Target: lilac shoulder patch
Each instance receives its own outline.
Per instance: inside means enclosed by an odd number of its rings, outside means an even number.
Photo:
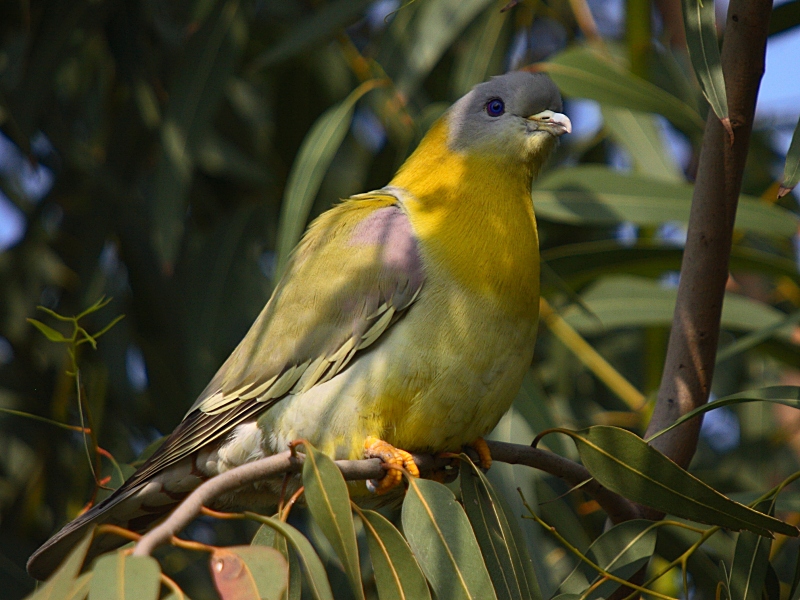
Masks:
[[[424,278],[423,269],[416,238],[413,229],[407,216],[399,206],[390,206],[376,210],[355,227],[348,243],[353,246],[364,245],[377,245],[382,246],[381,258],[385,269],[392,271],[399,271],[407,277],[412,288],[418,287]]]

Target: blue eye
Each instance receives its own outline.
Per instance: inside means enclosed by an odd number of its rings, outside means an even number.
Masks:
[[[504,103],[500,98],[496,98],[489,101],[486,105],[486,111],[489,116],[493,117],[497,117],[501,116],[504,112]]]

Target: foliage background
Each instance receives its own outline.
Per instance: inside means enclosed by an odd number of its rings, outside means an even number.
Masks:
[[[334,0],[329,2],[20,0],[0,4],[0,186],[5,230],[17,228],[21,237],[0,251],[0,406],[72,424],[80,423],[65,347],[49,342],[25,321],[32,316],[50,322],[35,306],[75,315],[105,294],[114,300],[85,323],[94,332],[122,313],[127,316],[102,338],[96,351],[83,347],[79,358],[92,424],[101,446],[126,468],[149,444],[172,429],[268,299],[276,270],[308,220],[340,198],[383,185],[444,107],[488,76],[544,60],[574,69],[549,69],[569,98],[598,99],[601,121],[587,117],[597,106],[568,100],[566,109],[580,134],[562,144],[534,194],[545,261],[544,295],[611,365],[591,372],[585,353],[573,351],[543,326],[533,367],[512,413],[499,425],[497,436],[527,444],[544,427],[611,423],[642,432],[648,409],[632,394],[598,379],[618,371],[646,398],[657,389],[663,362],[692,180],[707,106],[692,76],[672,2],[619,1],[617,14],[592,1],[596,24],[575,18],[584,2],[526,0],[501,13],[505,3],[487,0],[420,0],[401,7],[395,1]],[[782,165],[772,126],[756,131],[745,176],[742,203],[723,322],[723,347],[750,332],[760,332],[719,365],[714,385],[717,396],[771,383],[798,383],[800,282],[795,261],[796,205],[793,196],[774,201]],[[33,588],[23,568],[28,555],[91,498],[94,484],[81,435],[17,415],[0,412],[0,597],[20,598]],[[763,491],[798,469],[798,421],[793,411],[754,405],[709,413],[693,472],[727,494]],[[496,465],[491,478],[509,492],[519,485],[545,518],[580,549],[602,532],[604,516],[594,502],[555,479],[530,470]],[[562,547],[526,522],[544,594],[553,592],[575,563]],[[193,598],[213,597],[203,561],[180,551],[166,550],[162,562]],[[243,527],[200,520],[190,534],[222,545],[247,538]],[[773,562],[780,579],[789,582],[796,542],[780,542]],[[775,34],[798,25],[798,2],[789,2],[772,17]],[[320,117],[328,126],[315,146],[331,156],[302,154],[302,143]],[[350,120],[350,92],[374,77],[391,81],[360,98]],[[707,595],[713,575],[700,571],[692,585]],[[708,551],[730,561],[732,546],[722,541]],[[552,437],[551,449],[574,458],[572,446]],[[646,81],[651,100],[643,102],[633,94]],[[104,458],[102,476],[120,477]],[[339,105],[339,122],[327,109]],[[678,593],[674,577],[664,587]]]

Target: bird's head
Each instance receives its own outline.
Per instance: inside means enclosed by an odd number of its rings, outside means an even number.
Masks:
[[[490,155],[506,161],[519,161],[539,166],[553,148],[558,137],[571,131],[571,123],[568,117],[562,113],[562,100],[558,89],[547,74],[518,71],[499,76],[478,85],[454,104],[448,111],[448,147],[455,152],[468,155]]]

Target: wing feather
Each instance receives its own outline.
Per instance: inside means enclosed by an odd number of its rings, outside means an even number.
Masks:
[[[221,368],[167,441],[123,487],[132,486],[232,431],[237,425],[252,419],[287,395],[301,393],[330,379],[347,368],[358,352],[372,345],[404,314],[417,298],[424,282],[422,263],[414,234],[397,191],[377,192],[352,198],[324,214],[312,225],[294,254],[287,270],[269,302],[243,340]]]

